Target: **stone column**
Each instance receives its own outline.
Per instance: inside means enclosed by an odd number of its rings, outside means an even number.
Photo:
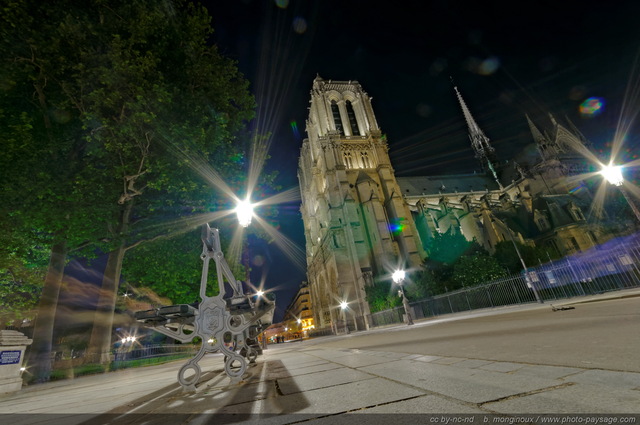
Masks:
[[[32,340],[28,338],[23,334],[17,331],[11,330],[0,330],[0,394],[20,391],[22,384],[21,372],[26,347],[32,343]]]

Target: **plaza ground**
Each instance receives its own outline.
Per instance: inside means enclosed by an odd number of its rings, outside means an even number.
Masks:
[[[566,300],[561,304],[574,309],[553,312],[549,304],[533,304],[438,317],[418,322],[413,326],[399,325],[357,333],[270,345],[240,383],[232,384],[223,371],[223,360],[220,354],[207,355],[201,362],[203,374],[195,392],[185,393],[177,382],[177,374],[184,361],[30,386],[17,393],[0,396],[0,423],[123,424],[275,423],[432,423],[437,419],[483,423],[485,419],[522,418],[536,422],[548,415],[615,415],[616,423],[640,423],[640,291],[634,290]]]

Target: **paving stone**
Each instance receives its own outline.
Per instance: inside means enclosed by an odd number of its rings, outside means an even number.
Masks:
[[[402,358],[406,356],[406,353],[386,352],[379,352],[379,354],[377,355],[387,358],[398,359]]]
[[[412,354],[410,355],[406,355],[403,357],[401,358],[404,360],[412,360],[417,359],[425,356],[418,354]]]
[[[640,389],[640,373],[628,372],[623,372],[600,370],[586,370],[584,372],[567,377],[565,380],[569,382],[588,384],[594,384],[612,387],[630,389]]]
[[[477,369],[460,368],[431,363],[422,363],[400,360],[361,368],[360,370],[420,388],[466,402],[481,403],[515,395],[521,393],[559,385],[560,381],[527,376],[520,376]]]
[[[585,370],[583,369],[568,367],[553,366],[537,365],[525,365],[524,367],[514,372],[514,374],[518,374],[541,377],[542,378],[557,379],[561,379],[577,373],[583,372]]]
[[[447,365],[455,364],[456,363],[461,362],[468,359],[463,358],[451,357],[441,357],[441,358],[433,360],[432,363],[442,364]]]
[[[365,355],[353,355],[346,357],[339,357],[331,360],[334,362],[346,366],[350,367],[357,368],[374,364],[385,363],[390,361],[388,358],[379,356]]]
[[[493,363],[493,361],[482,360],[476,359],[469,359],[460,362],[456,362],[455,365],[456,367],[475,368]]]
[[[356,370],[348,368],[341,368],[328,371],[306,374],[284,379],[279,379],[277,382],[282,394],[286,395],[298,392],[340,385],[353,382],[375,378],[372,375]]]
[[[481,369],[486,370],[506,373],[515,371],[524,367],[526,365],[516,363],[504,362],[494,362],[487,365],[479,367]]]
[[[439,356],[434,356],[424,355],[426,356],[421,356],[414,359],[415,360],[425,362],[431,362],[438,359],[439,359],[443,358]]]
[[[486,413],[477,407],[432,395],[427,395],[420,397],[381,405],[355,412],[357,414],[388,413],[406,414],[449,413],[451,414],[458,413],[470,414],[475,413]]]
[[[577,384],[566,387],[559,388],[525,396],[513,398],[498,402],[484,404],[483,407],[496,412],[516,414],[539,413],[547,413],[551,412],[560,414],[565,413],[571,414],[614,413],[622,414],[627,413],[639,414],[640,396],[639,391],[609,388],[606,392],[599,386]]]
[[[264,414],[293,414],[297,415],[314,414],[319,416],[355,410],[410,398],[425,394],[422,391],[380,378],[375,378],[361,381],[272,398],[254,403],[247,403],[221,408],[216,413],[228,414],[233,413],[238,414],[250,412]],[[280,419],[287,421],[286,417]]]

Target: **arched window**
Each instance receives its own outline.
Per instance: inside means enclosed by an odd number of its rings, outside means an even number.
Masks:
[[[353,160],[351,152],[347,151],[345,153],[344,151],[344,156],[345,166],[348,168],[353,168]]]
[[[346,101],[346,108],[349,120],[349,122],[351,129],[351,134],[354,135],[360,135],[360,131],[359,130],[355,113],[351,101]]]
[[[369,159],[368,152],[364,151],[362,152],[361,153],[361,157],[362,167],[365,168],[371,168],[370,160]]]
[[[344,135],[344,131],[338,105],[336,101],[332,99],[331,104],[331,108],[332,114],[336,128],[337,131],[342,135]]]

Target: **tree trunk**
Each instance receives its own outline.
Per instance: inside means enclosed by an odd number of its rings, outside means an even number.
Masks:
[[[114,314],[120,280],[123,259],[126,249],[125,239],[123,239],[116,249],[110,252],[104,273],[99,299],[94,318],[92,331],[85,360],[85,363],[93,363],[108,364],[110,361],[112,328],[114,320]],[[128,229],[129,219],[132,207],[132,202],[127,202],[124,207],[121,213],[121,218],[118,230],[118,235],[124,235]]]
[[[35,378],[36,382],[43,382],[49,380],[51,369],[51,355],[54,325],[56,311],[63,275],[67,254],[66,241],[53,244],[48,268],[41,297],[39,302],[37,318],[35,324],[33,334],[33,343],[30,348],[28,363],[29,371]]]

